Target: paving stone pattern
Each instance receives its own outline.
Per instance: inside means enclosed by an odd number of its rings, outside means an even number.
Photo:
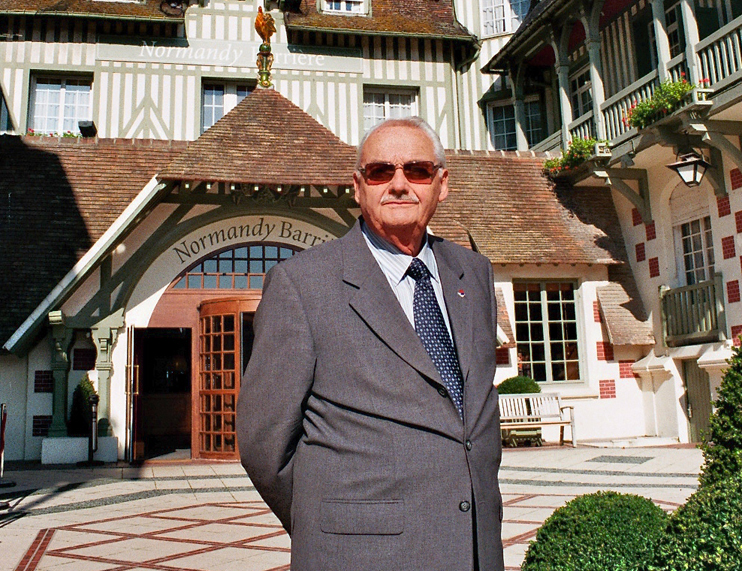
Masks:
[[[23,467],[6,473],[6,480],[14,480],[18,486],[1,490],[0,501],[9,502],[10,509],[0,510],[0,571],[139,571],[145,569],[167,571],[287,571],[290,567],[290,541],[277,519],[262,501],[239,464],[225,463],[152,464],[137,468],[126,466],[87,469]],[[600,490],[613,490],[647,496],[667,511],[675,510],[696,488],[702,454],[692,447],[669,447],[622,450],[547,446],[543,448],[505,450],[500,478],[504,504],[503,536],[507,571],[519,571],[526,549],[545,519],[557,508],[579,495]]]

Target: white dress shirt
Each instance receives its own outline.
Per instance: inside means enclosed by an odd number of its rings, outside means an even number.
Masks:
[[[363,235],[370,250],[388,281],[406,316],[414,328],[414,311],[413,307],[415,280],[406,274],[413,257],[403,253],[397,248],[371,231],[366,224],[362,223],[362,229]],[[423,246],[417,257],[425,264],[431,275],[431,282],[448,331],[451,337],[451,329],[438,270],[434,254],[429,245],[427,235],[423,241]]]

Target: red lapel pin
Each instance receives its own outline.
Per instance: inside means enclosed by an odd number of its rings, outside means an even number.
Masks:
[[[459,297],[463,298],[465,297],[465,293],[463,289],[459,289],[457,293],[458,293]]]

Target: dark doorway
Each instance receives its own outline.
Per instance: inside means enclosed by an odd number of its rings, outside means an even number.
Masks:
[[[190,458],[191,430],[191,330],[187,328],[169,329],[137,329],[135,337],[135,365],[137,381],[134,404],[134,461],[154,458],[171,459]]]

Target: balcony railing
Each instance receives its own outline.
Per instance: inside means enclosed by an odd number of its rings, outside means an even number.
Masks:
[[[742,15],[712,34],[697,44],[696,50],[700,61],[702,77],[708,79],[710,87],[722,88],[728,82],[727,79],[739,75],[742,70]]]
[[[630,129],[627,123],[628,111],[638,102],[651,97],[659,82],[656,70],[641,78],[605,101],[602,108],[606,129],[606,136],[609,141],[613,141]]]
[[[726,325],[724,315],[723,288],[721,274],[715,274],[714,279],[689,286],[671,289],[663,286],[660,290],[663,329],[663,333],[666,346],[676,346],[717,341],[725,338]]]
[[[592,110],[585,113],[569,124],[569,131],[572,139],[579,138],[594,138],[594,129],[593,112]]]

